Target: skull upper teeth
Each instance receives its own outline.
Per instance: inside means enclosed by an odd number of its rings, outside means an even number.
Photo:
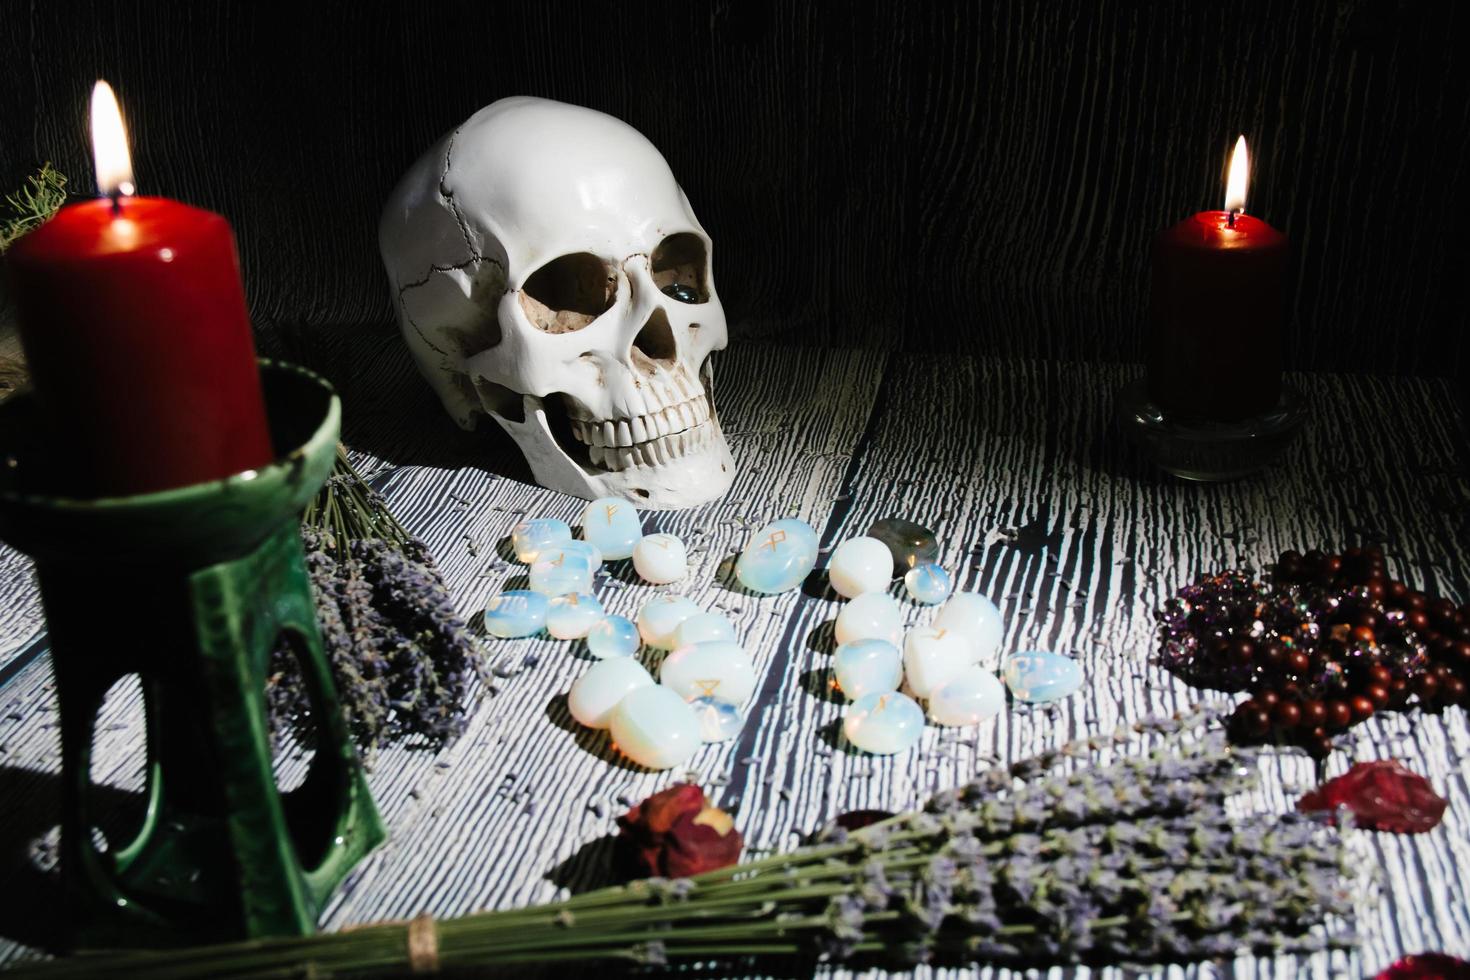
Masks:
[[[570,420],[572,433],[587,448],[592,464],[611,470],[620,470],[642,465],[661,465],[708,445],[714,430],[707,396],[701,393],[693,397],[630,419],[600,420],[572,416]]]

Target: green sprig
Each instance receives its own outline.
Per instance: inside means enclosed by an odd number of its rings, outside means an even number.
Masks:
[[[66,177],[47,162],[33,175],[29,176],[21,189],[5,196],[6,214],[0,220],[0,253],[4,253],[16,240],[47,221],[66,201]]]

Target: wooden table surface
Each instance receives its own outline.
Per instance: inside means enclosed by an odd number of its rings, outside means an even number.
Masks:
[[[545,901],[600,879],[614,817],[631,803],[687,775],[705,786],[755,848],[784,847],[845,809],[911,807],[996,760],[1011,760],[1147,713],[1174,710],[1202,697],[1152,664],[1155,608],[1177,587],[1222,565],[1261,565],[1282,549],[1382,543],[1393,574],[1461,602],[1470,596],[1470,460],[1464,423],[1444,382],[1329,376],[1296,377],[1314,418],[1279,469],[1229,485],[1189,485],[1154,472],[1114,434],[1111,399],[1135,368],[902,355],[868,351],[740,346],[718,357],[715,396],[740,473],[726,498],[689,512],[645,514],[645,529],[679,533],[691,547],[691,576],[672,588],[733,619],[762,680],[740,737],[699,751],[686,771],[646,773],[614,757],[605,734],[582,731],[569,718],[564,693],[590,663],[577,644],[550,640],[486,641],[497,679],[475,707],[468,733],[439,753],[392,747],[375,759],[369,781],[392,835],[330,902],[325,928],[428,912],[441,916]],[[818,528],[825,551],[890,514],[935,528],[944,562],[964,588],[988,593],[1007,615],[1006,649],[1041,647],[1077,655],[1088,674],[1085,691],[1047,710],[1014,709],[973,729],[927,728],[917,749],[886,759],[857,753],[840,740],[841,706],[825,688],[835,597],[795,592],[757,599],[731,588],[730,560],[760,523],[794,515]],[[525,514],[576,520],[582,503],[528,484],[506,441],[454,431],[413,373],[395,337],[321,343],[302,356],[345,384],[346,438],[405,524],[431,546],[466,618],[525,573],[503,558],[503,539]],[[1354,728],[1329,763],[1333,775],[1360,759],[1403,757],[1451,801],[1442,826],[1418,837],[1357,833],[1353,844],[1373,873],[1363,890],[1360,954],[1301,962],[1240,959],[1229,970],[1240,975],[1364,975],[1411,951],[1438,950],[1470,957],[1470,884],[1470,729],[1460,708],[1438,716],[1386,715]],[[0,552],[0,963],[25,954],[54,929],[58,738],[49,670],[39,608],[26,561]],[[137,696],[112,698],[100,721],[95,778],[118,791],[137,790],[141,776]],[[1316,778],[1306,756],[1283,751],[1262,760],[1262,786],[1243,805],[1281,812]],[[597,592],[611,611],[631,616],[656,589],[638,582],[622,562],[600,577]],[[137,642],[147,623],[117,623],[118,642]],[[906,603],[910,622],[924,623],[933,612]]]

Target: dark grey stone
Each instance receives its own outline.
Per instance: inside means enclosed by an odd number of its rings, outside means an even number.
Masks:
[[[934,532],[927,528],[905,519],[889,517],[875,521],[867,531],[867,535],[883,542],[890,549],[895,565],[892,575],[897,578],[916,565],[937,562],[939,555],[939,549]]]

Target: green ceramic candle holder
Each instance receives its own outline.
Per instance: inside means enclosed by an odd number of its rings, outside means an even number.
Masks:
[[[299,533],[299,513],[331,472],[340,425],[340,402],[326,381],[301,368],[264,361],[261,374],[275,446],[292,447],[268,467],[208,483],[124,498],[76,499],[57,494],[47,475],[57,470],[30,397],[14,398],[0,408],[0,538],[34,558],[47,618],[61,725],[62,759],[61,873],[72,912],[69,946],[156,944],[312,933],[327,897],[353,866],[386,837],[344,722],[319,636]],[[146,721],[146,812],[132,841],[100,848],[90,769],[97,714],[110,687],[131,674],[141,683]],[[295,654],[313,701],[314,753],[301,784],[283,793],[276,782],[264,694],[270,655],[284,638]]]

